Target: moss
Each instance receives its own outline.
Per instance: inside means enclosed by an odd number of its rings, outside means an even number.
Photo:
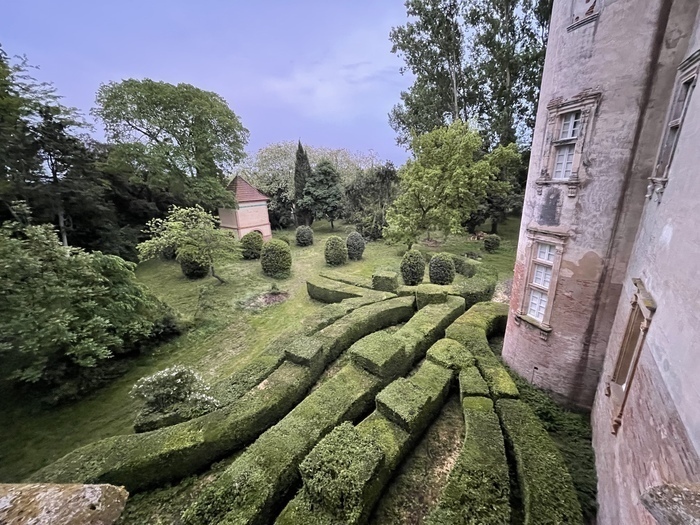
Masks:
[[[482,397],[468,397],[463,400],[463,409],[465,421],[465,437],[462,449],[456,463],[451,472],[438,506],[425,522],[431,525],[506,525],[510,524],[509,473],[502,433],[490,399]]]
[[[360,307],[369,305],[384,299],[393,297],[393,294],[388,294],[384,297],[379,299],[375,295],[371,294],[369,296],[365,296],[347,299],[344,300],[339,303],[328,304],[313,314],[305,318],[302,322],[302,333],[305,335],[311,335],[334,323],[334,322]]]
[[[477,396],[489,396],[489,389],[487,384],[476,367],[472,366],[462,368],[459,374],[460,401],[466,397]]]
[[[183,522],[188,525],[202,525],[210,523],[270,523],[272,518],[270,512],[274,505],[298,480],[298,466],[320,439],[342,421],[356,417],[368,408],[379,387],[379,379],[352,365],[347,365],[337,374],[312,393],[276,425],[264,433],[214,482],[209,485],[183,515]]]
[[[385,332],[376,332],[365,337],[357,342],[350,348],[349,353],[352,361],[358,366],[379,377],[383,378],[396,377],[401,374],[405,366],[406,361],[403,343]]]
[[[421,284],[416,287],[415,292],[417,309],[420,309],[429,304],[439,304],[445,302],[448,294],[448,289],[444,286],[432,284]]]
[[[568,470],[559,451],[537,417],[527,404],[519,400],[503,399],[496,402],[496,408],[509,446],[513,452],[515,459],[518,481],[522,496],[526,525],[572,524],[582,524],[583,520],[580,505]]]
[[[323,344],[321,340],[311,337],[298,337],[288,345],[285,351],[285,357],[290,361],[302,365],[309,366],[313,363],[315,364],[322,360]]]
[[[312,277],[307,280],[307,291],[310,297],[316,300],[327,303],[338,303],[345,299],[361,297],[365,294],[364,290],[357,287],[321,277]]]
[[[398,289],[398,276],[396,272],[388,271],[378,271],[372,274],[372,288],[379,291],[394,292]]]
[[[475,361],[471,353],[466,350],[463,345],[454,340],[445,338],[438,341],[427,351],[427,359],[446,368],[459,371],[463,368],[473,366]]]
[[[319,272],[320,276],[325,278],[341,282],[347,284],[363,288],[372,289],[372,282],[371,278],[348,274],[340,271],[330,270],[323,270]]]

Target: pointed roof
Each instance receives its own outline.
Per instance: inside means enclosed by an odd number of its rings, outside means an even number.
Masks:
[[[226,188],[235,194],[237,202],[240,203],[268,200],[270,199],[254,187],[239,175],[236,175]]]

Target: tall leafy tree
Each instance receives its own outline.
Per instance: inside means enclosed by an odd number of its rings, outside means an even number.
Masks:
[[[310,225],[313,221],[313,213],[304,199],[306,185],[312,173],[311,166],[307,155],[300,141],[299,141],[296,153],[296,157],[294,169],[294,199],[295,207],[294,209],[297,225]]]
[[[386,225],[386,211],[396,197],[398,190],[398,173],[392,163],[388,162],[386,164],[361,171],[356,177],[345,184],[345,195],[344,216],[355,225],[357,229],[366,239],[377,239],[383,237],[383,230]]]
[[[317,217],[324,217],[328,219],[333,230],[334,226],[334,222],[339,216],[342,209],[343,197],[343,193],[339,174],[331,162],[327,160],[323,160],[313,170],[304,187],[304,195],[302,201],[302,207],[310,211]]]
[[[221,205],[232,205],[232,194],[225,190],[225,177],[244,156],[244,147],[248,139],[248,131],[222,97],[188,84],[172,84],[150,80],[129,79],[119,82],[111,82],[100,86],[92,114],[104,123],[107,139],[124,149],[137,170],[147,173],[149,180],[180,194],[189,200],[211,208]]]

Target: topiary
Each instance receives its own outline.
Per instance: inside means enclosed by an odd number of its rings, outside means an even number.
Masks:
[[[314,241],[313,230],[309,226],[301,225],[296,230],[296,244],[301,247],[312,246]]]
[[[209,268],[207,265],[203,265],[195,261],[187,259],[181,259],[180,264],[182,272],[188,279],[200,279],[207,276],[209,273]]]
[[[365,243],[364,239],[360,233],[356,232],[353,232],[348,235],[346,242],[347,250],[349,259],[354,260],[361,260],[365,247]]]
[[[256,231],[245,234],[241,239],[242,255],[244,259],[251,260],[260,258],[260,255],[264,241],[262,235]]]
[[[345,264],[348,258],[348,250],[346,245],[340,236],[331,236],[326,241],[324,253],[327,264],[334,266]]]
[[[281,241],[288,245],[289,246],[291,246],[291,242],[288,236],[286,235],[279,235],[277,238],[277,240]]]
[[[484,238],[484,250],[489,253],[492,253],[498,250],[499,246],[500,248],[501,238],[497,235],[493,234],[491,235],[486,235]]]
[[[292,261],[290,246],[283,241],[275,239],[264,244],[261,253],[261,262],[263,273],[268,276],[276,278],[288,277],[291,271]]]
[[[431,283],[443,285],[451,284],[453,282],[455,275],[455,267],[451,255],[444,253],[439,253],[434,255],[429,264],[429,277]]]
[[[426,263],[422,254],[416,250],[409,250],[403,256],[400,268],[403,280],[405,284],[411,286],[419,284],[423,281]]]

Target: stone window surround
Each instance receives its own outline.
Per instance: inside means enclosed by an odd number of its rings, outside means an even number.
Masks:
[[[658,148],[652,176],[648,178],[649,182],[645,198],[660,203],[669,179],[668,175],[673,159],[676,147],[689,102],[697,82],[700,71],[700,50],[697,50],[679,65],[678,71],[665,121],[664,131]],[[690,81],[690,88],[681,114],[677,121],[678,133],[672,146],[667,164],[662,174],[657,172],[663,147],[667,139],[671,126],[675,123],[670,120],[676,99],[682,86]]]
[[[539,227],[529,226],[526,230],[527,234],[526,249],[527,256],[526,281],[518,309],[514,314],[515,325],[521,325],[522,321],[540,330],[540,339],[547,340],[553,328],[550,323],[552,310],[563,253],[564,245],[569,235],[562,232],[544,229]],[[541,321],[528,315],[528,308],[530,297],[531,284],[535,268],[538,243],[552,244],[555,248],[555,256],[552,266],[552,274],[548,289],[547,304],[544,315]]]
[[[539,178],[535,182],[537,194],[541,195],[545,185],[567,185],[569,197],[576,197],[580,183],[580,172],[583,161],[583,151],[586,144],[590,139],[592,128],[592,117],[596,114],[601,98],[601,93],[594,91],[584,91],[569,100],[564,100],[560,97],[554,99],[547,105],[548,115],[542,154],[542,167]],[[571,143],[575,146],[571,178],[565,179],[552,179],[556,161],[556,151],[558,146],[563,146]],[[559,139],[564,116],[575,111],[581,111],[581,119],[577,137],[573,139]]]
[[[611,433],[616,435],[622,423],[622,417],[641,353],[652,318],[656,310],[656,303],[646,289],[641,279],[633,277],[632,281],[636,290],[630,301],[631,308],[629,320],[625,329],[625,334],[616,359],[615,369],[612,375],[606,382],[605,395],[612,399],[614,414]],[[626,345],[632,336],[632,330],[636,329],[632,322],[635,318],[635,313],[637,309],[642,318],[639,327],[640,333],[634,348],[626,377],[625,389],[617,381],[621,371],[622,359]]]

